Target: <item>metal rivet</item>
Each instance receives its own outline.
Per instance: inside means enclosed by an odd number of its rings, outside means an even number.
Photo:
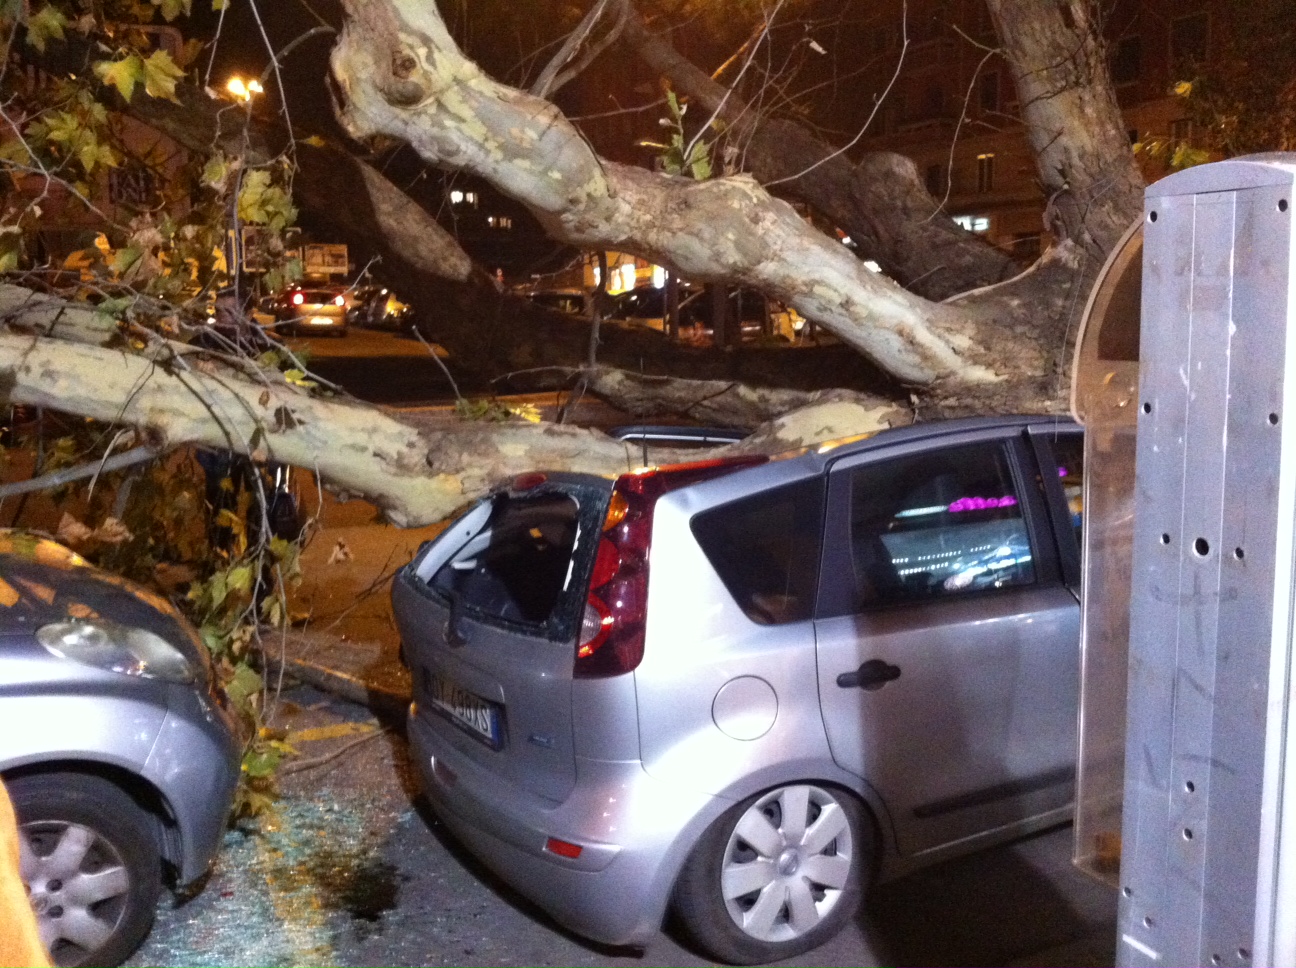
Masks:
[[[1160,543],[1163,545],[1168,545],[1170,542],[1170,535],[1167,533],[1163,533],[1160,537]]]
[[[1156,222],[1158,217],[1156,210],[1149,213],[1149,220],[1152,222]]]
[[[1206,557],[1210,551],[1209,542],[1205,539],[1200,537],[1194,540],[1193,549],[1196,554],[1201,557]]]

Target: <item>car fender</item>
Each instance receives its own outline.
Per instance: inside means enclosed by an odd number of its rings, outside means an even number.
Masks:
[[[0,738],[0,772],[43,762],[76,760],[96,762],[141,774],[154,748],[167,714],[167,706],[139,698],[88,693],[14,695],[0,692]]]

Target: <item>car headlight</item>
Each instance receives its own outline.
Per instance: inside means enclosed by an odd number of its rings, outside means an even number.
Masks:
[[[181,683],[192,683],[195,679],[195,668],[184,655],[166,640],[147,630],[122,625],[102,619],[86,622],[65,621],[46,625],[37,630],[36,637],[42,646],[56,656],[125,675]]]

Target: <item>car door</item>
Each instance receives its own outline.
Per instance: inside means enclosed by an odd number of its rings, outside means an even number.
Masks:
[[[830,469],[822,586],[816,620],[820,701],[832,754],[839,765],[865,779],[885,802],[901,853],[914,854],[1067,806],[1073,796],[1078,665],[1078,602],[1062,579],[1043,480],[1018,428],[869,452],[840,461]]]

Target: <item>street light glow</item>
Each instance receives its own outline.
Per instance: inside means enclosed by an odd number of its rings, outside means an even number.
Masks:
[[[253,96],[263,93],[263,88],[259,81],[255,79],[246,82],[239,76],[235,75],[229,79],[226,85],[226,90],[236,98],[243,101],[250,101]]]

